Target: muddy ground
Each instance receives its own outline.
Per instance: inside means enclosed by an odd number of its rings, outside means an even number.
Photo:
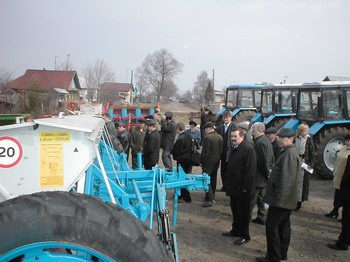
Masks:
[[[231,229],[232,217],[229,202],[229,198],[222,192],[216,192],[216,204],[208,208],[204,208],[201,206],[204,195],[204,192],[198,191],[191,191],[192,203],[179,203],[178,226],[171,228],[177,235],[181,262],[210,261],[222,262],[229,261],[255,261],[255,257],[265,255],[266,247],[265,226],[258,225],[253,223],[250,224],[251,241],[242,246],[235,246],[233,242],[237,238],[228,238],[221,235],[223,231],[228,231]],[[292,234],[290,247],[288,255],[288,261],[342,261],[346,262],[350,261],[350,251],[337,251],[329,249],[326,245],[327,242],[331,242],[337,238],[340,232],[341,226],[337,219],[325,217],[324,214],[330,211],[332,207],[334,189],[332,187],[332,181],[327,181],[320,179],[316,174],[311,177],[309,201],[303,203],[301,210],[292,213],[291,219],[292,229]],[[187,113],[198,110],[193,105],[183,104],[176,102],[172,102],[161,106],[161,111],[165,111],[169,110],[173,111],[177,121],[188,122]],[[172,192],[168,191],[168,205],[170,209],[173,203],[171,199]],[[195,168],[192,173],[201,173],[200,168]],[[218,188],[221,187],[220,175],[218,173]],[[254,216],[256,213],[256,209],[254,209]]]

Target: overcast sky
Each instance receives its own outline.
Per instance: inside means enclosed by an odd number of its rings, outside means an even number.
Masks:
[[[215,68],[215,89],[219,90],[233,83],[251,83],[264,82],[279,83],[285,79],[289,82],[301,82],[320,81],[327,75],[350,76],[350,0],[147,0],[4,0],[0,0],[0,68],[13,72],[13,78],[22,75],[26,69],[54,69],[56,55],[58,64],[64,62],[70,53],[70,62],[82,77],[83,68],[101,58],[108,63],[117,76],[116,82],[126,82],[132,69],[136,69],[148,54],[162,48],[168,49],[178,61],[184,64],[183,72],[174,81],[183,93],[192,87],[199,73],[204,70],[211,76]]]

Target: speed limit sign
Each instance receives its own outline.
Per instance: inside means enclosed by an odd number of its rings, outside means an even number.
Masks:
[[[19,141],[15,138],[7,136],[3,137],[0,137],[0,168],[9,168],[13,167],[19,163],[22,157],[23,153],[23,149]]]

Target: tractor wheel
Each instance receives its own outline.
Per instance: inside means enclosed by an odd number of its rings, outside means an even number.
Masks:
[[[242,111],[235,116],[236,121],[237,123],[242,122],[249,122],[250,124],[251,119],[256,113],[255,111],[249,110],[247,111]]]
[[[283,119],[280,119],[274,122],[273,125],[277,130],[278,130],[286,124],[289,120],[290,119],[285,118],[281,118]]]
[[[172,261],[165,250],[160,241],[146,225],[121,208],[113,204],[103,202],[99,199],[88,195],[55,191],[57,192],[44,192],[21,196],[4,202],[0,203],[0,261],[30,261],[35,260],[48,261],[66,261],[70,259],[80,261]]]
[[[328,129],[327,129],[320,133],[316,139],[314,138],[316,150],[315,168],[317,172],[322,178],[327,179],[333,179],[333,171],[336,158],[339,151],[344,144],[344,136],[349,133],[348,129],[341,127],[333,127]]]

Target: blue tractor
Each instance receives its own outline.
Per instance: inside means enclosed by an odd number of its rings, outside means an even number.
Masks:
[[[261,88],[265,86],[264,84],[235,84],[230,86],[226,90],[226,95],[225,104],[224,108],[220,109],[215,118],[216,126],[220,126],[223,122],[223,115],[227,110],[231,112],[232,118],[235,122],[250,121],[252,117],[256,114],[260,106],[261,94]]]
[[[279,84],[275,85],[264,86],[261,90],[261,106],[257,114],[254,115],[251,120],[251,123],[259,122],[263,122],[267,128],[273,126],[278,129],[287,123],[289,119],[296,115],[296,96],[298,88],[302,84]]]
[[[297,112],[296,117],[288,121],[284,127],[291,128],[295,131],[300,123],[307,123],[310,127],[309,133],[313,138],[316,149],[316,158],[315,169],[320,176],[326,179],[331,179],[333,176],[332,172],[334,168],[335,160],[340,149],[344,144],[344,136],[350,132],[350,82],[334,82],[306,83],[298,89],[297,104]]]

